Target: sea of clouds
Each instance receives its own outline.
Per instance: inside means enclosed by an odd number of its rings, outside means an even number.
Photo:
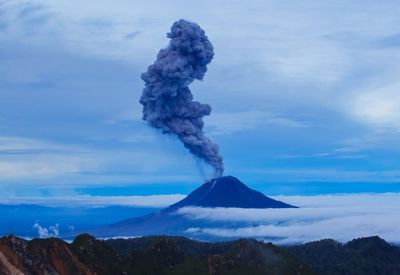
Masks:
[[[354,238],[377,235],[390,242],[400,243],[400,194],[394,193],[384,194],[360,194],[305,196],[276,196],[275,198],[300,207],[285,209],[254,209],[232,208],[212,208],[186,207],[178,210],[178,214],[184,215],[187,219],[208,221],[212,224],[220,224],[224,226],[195,227],[189,228],[186,232],[201,235],[206,235],[213,237],[240,238],[255,238],[282,244],[300,243],[327,238],[331,238],[340,241],[345,242]]]

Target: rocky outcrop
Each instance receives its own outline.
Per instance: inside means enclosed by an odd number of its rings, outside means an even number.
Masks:
[[[71,248],[69,244],[59,239],[36,239],[29,241],[10,235],[0,239],[0,273],[7,274],[65,274],[88,275],[97,274],[92,271],[83,263],[79,260],[76,254]]]

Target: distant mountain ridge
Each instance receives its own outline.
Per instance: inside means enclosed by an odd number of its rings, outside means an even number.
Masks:
[[[144,216],[128,219],[103,227],[89,230],[89,233],[97,237],[134,236],[163,235],[163,234],[174,235],[181,235],[191,237],[212,238],[209,236],[195,236],[187,230],[190,228],[200,228],[219,224],[216,221],[210,222],[199,220],[195,220],[183,215],[177,214],[177,210],[184,207],[224,207],[247,208],[296,208],[296,207],[280,201],[274,200],[257,191],[251,189],[235,177],[231,176],[225,176],[208,181],[192,192],[187,197],[176,203],[159,211]],[[222,226],[227,227],[226,221]]]
[[[77,207],[72,204],[70,207],[52,206],[47,206],[31,204],[10,204],[8,205],[0,204],[0,235],[15,234],[19,236],[30,237],[39,237],[38,229],[32,226],[37,223],[41,226],[45,228],[58,224],[59,231],[66,235],[73,236],[94,227],[98,227],[117,222],[135,216],[140,216],[160,210],[159,208],[124,206],[117,205],[102,207],[91,207],[81,206]]]

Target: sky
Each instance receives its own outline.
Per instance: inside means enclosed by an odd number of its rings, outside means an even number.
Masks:
[[[196,100],[212,105],[212,115],[204,119],[206,135],[219,144],[225,163],[225,175],[234,175],[251,187],[270,195],[316,195],[344,193],[400,193],[400,172],[398,161],[400,150],[400,77],[400,55],[399,6],[397,1],[281,1],[153,1],[120,1],[32,0],[0,0],[0,201],[49,201],[52,197],[56,202],[83,201],[89,196],[97,200],[113,201],[131,196],[134,202],[140,196],[155,195],[169,202],[199,186],[210,174],[210,169],[190,155],[176,138],[163,135],[147,126],[141,119],[141,106],[138,101],[144,86],[140,76],[154,60],[159,50],[169,44],[166,35],[174,21],[182,18],[198,23],[205,31],[214,47],[215,56],[203,81],[196,81],[190,86]]]

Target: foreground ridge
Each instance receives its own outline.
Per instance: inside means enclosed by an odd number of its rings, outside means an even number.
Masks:
[[[182,237],[158,236],[123,239],[98,240],[87,234],[82,234],[75,238],[71,244],[57,238],[25,240],[12,235],[0,238],[0,274],[79,274],[152,274],[156,275],[169,274],[236,274],[240,275],[251,274],[311,274],[400,274],[400,248],[389,244],[379,237],[371,237],[356,239],[346,244],[342,244],[333,240],[325,240],[289,247],[280,247],[272,244],[250,239],[242,239],[233,241],[212,243],[195,241]]]

